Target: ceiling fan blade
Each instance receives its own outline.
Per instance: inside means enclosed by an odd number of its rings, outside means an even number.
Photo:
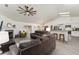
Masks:
[[[27,12],[29,7],[25,5],[26,10]]]
[[[36,12],[31,12],[32,14],[36,14]]]
[[[34,8],[33,7],[28,10],[31,11],[34,9]]]
[[[35,14],[37,13],[32,13]]]
[[[18,12],[21,14],[26,13],[24,12]]]
[[[30,11],[33,12],[37,12],[35,11]]]
[[[26,10],[21,7],[19,5],[18,8],[20,8],[20,9],[25,11]]]
[[[24,17],[26,14],[25,12]]]
[[[36,13],[31,13],[34,15],[36,15]]]
[[[22,14],[24,13],[20,13],[18,14]]]
[[[17,9],[16,11],[23,11],[18,9]]]
[[[32,14],[31,14],[32,16],[34,15]]]
[[[30,11],[29,14],[33,16],[33,15]]]

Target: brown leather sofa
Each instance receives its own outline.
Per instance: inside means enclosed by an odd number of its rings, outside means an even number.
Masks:
[[[45,34],[51,34],[49,32],[45,31],[35,31],[34,33],[30,33],[30,37],[33,39],[37,39],[40,35],[41,36]]]
[[[52,50],[53,52],[56,46],[56,44],[55,40],[56,40],[53,35],[48,35],[46,36],[39,36],[41,37],[36,40],[32,40],[34,41],[27,43],[29,44],[26,43],[20,44],[20,54],[23,55],[46,55],[51,54]],[[25,46],[24,47],[24,48],[21,47]],[[32,42],[33,42],[33,43],[32,44]],[[24,44],[24,45],[23,46],[23,44]],[[26,47],[26,45],[27,45],[27,46]]]

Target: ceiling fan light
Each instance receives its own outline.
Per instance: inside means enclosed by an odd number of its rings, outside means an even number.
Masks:
[[[30,12],[27,12],[27,16],[29,13]]]
[[[30,14],[27,15],[30,16]]]

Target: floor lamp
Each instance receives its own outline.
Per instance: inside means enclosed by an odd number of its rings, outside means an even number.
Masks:
[[[8,32],[4,31],[0,31],[0,53],[1,55],[3,52],[1,49],[2,45],[1,47],[1,44],[5,43],[9,41],[9,37]]]

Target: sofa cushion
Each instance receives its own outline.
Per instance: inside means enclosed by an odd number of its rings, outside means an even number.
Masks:
[[[42,43],[38,40],[32,40],[32,41],[24,43],[21,43],[19,46],[20,49],[29,48],[33,46],[39,44],[37,43]]]

